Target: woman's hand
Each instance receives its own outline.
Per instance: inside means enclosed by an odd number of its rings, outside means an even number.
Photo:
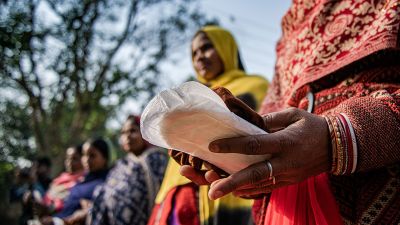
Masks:
[[[265,161],[254,164],[244,169],[225,178],[215,180],[215,178],[208,180],[212,182],[209,194],[210,199],[217,199],[231,192],[239,196],[248,196],[271,192],[273,189],[299,182],[311,176],[317,175],[330,169],[330,140],[328,127],[324,118],[296,108],[291,108],[286,110],[265,115],[264,117],[265,126],[270,133],[269,134],[236,138],[230,138],[213,141],[209,146],[210,151],[218,153],[237,153],[251,155],[258,155],[271,154],[272,156],[269,162],[271,167]],[[200,180],[200,174],[188,173],[187,174],[182,167],[181,173],[189,178]],[[272,167],[272,177],[270,177],[270,168]]]
[[[207,170],[197,170],[193,167],[188,165],[185,165],[181,166],[180,171],[181,175],[182,175],[189,179],[193,182],[198,185],[209,185],[215,181],[221,179],[221,176],[216,172],[210,168]]]

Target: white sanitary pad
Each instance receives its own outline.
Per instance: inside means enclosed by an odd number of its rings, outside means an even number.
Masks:
[[[208,148],[209,143],[217,139],[242,136],[266,134],[266,132],[234,114],[227,107],[223,101],[217,94],[207,87],[197,82],[192,81],[183,84],[176,88],[163,91],[154,97],[145,108],[141,117],[141,132],[144,139],[151,143],[160,147],[182,151],[205,160],[229,173],[234,173],[254,163],[268,159],[270,155],[248,155],[232,153],[211,153]]]

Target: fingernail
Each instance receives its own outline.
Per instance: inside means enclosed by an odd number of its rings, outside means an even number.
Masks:
[[[221,191],[216,191],[212,194],[211,198],[214,200],[215,200],[223,196],[223,192]]]
[[[220,150],[218,144],[212,143],[210,143],[209,148],[210,151],[218,153]]]

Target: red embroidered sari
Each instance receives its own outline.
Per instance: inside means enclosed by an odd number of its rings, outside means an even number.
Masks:
[[[308,179],[300,183],[274,190],[269,196],[255,204],[253,209],[256,215],[257,224],[340,224],[344,223],[352,224],[380,222],[391,223],[400,220],[400,213],[390,213],[384,209],[400,209],[400,192],[399,188],[400,172],[391,172],[394,165],[399,165],[400,143],[397,139],[400,132],[400,55],[398,35],[400,20],[400,6],[398,0],[377,0],[373,1],[359,0],[329,1],[325,0],[294,0],[293,5],[282,20],[283,36],[277,45],[277,60],[274,80],[260,111],[261,114],[282,110],[289,107],[307,108],[308,102],[305,95],[311,91],[315,97],[313,114],[328,115],[344,112],[349,116],[356,132],[359,158],[356,173],[348,177],[323,174]],[[379,196],[384,196],[385,190],[392,190],[391,195],[382,201],[381,208],[371,211]]]

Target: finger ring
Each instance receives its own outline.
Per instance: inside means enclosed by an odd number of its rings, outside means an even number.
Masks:
[[[272,164],[268,161],[266,161],[267,166],[269,171],[269,180],[274,179],[273,173],[273,169]]]
[[[269,170],[269,180],[272,180],[273,185],[277,184],[276,183],[275,175],[274,177],[273,174],[273,168],[271,163],[269,162],[271,161],[266,161],[267,166]]]

